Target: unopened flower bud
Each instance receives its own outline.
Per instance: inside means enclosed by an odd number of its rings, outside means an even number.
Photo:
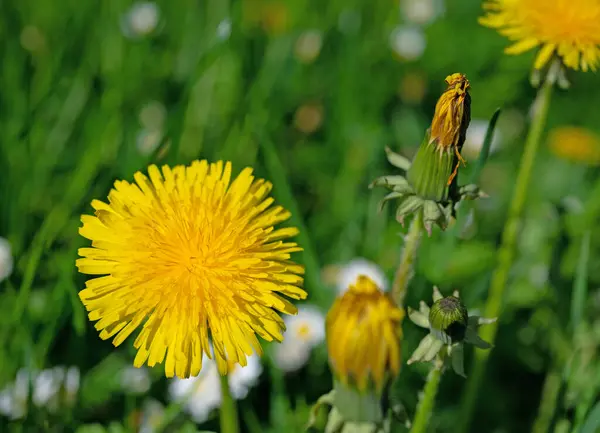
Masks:
[[[446,344],[450,344],[464,340],[468,324],[468,313],[466,308],[458,297],[453,296],[449,296],[438,300],[434,303],[429,312],[429,320],[431,332],[440,340]]]

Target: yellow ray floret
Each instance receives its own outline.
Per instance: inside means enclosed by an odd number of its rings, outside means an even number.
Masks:
[[[221,374],[234,362],[246,366],[246,357],[254,352],[262,353],[256,334],[268,341],[281,341],[284,324],[278,313],[296,314],[296,307],[285,298],[304,299],[307,293],[302,289],[304,268],[290,261],[290,254],[302,249],[286,239],[297,234],[296,228],[273,228],[291,214],[279,206],[272,206],[274,199],[267,197],[273,185],[261,179],[255,180],[251,168],[246,168],[231,182],[232,168],[229,162],[208,163],[204,161],[194,161],[190,166],[162,167],[162,171],[153,165],[148,168],[148,176],[138,172],[134,175],[135,183],[117,181],[108,196],[108,204],[94,199],[95,216],[83,215],[80,235],[92,241],[92,248],[80,248],[76,265],[81,273],[99,276],[86,282],[86,287],[79,295],[102,339],[113,338],[113,345],[118,346],[137,328],[143,326],[133,344],[138,351],[133,364],[138,367],[146,363],[151,366],[164,361],[166,375],[184,378],[197,375],[201,370],[203,353],[211,357],[210,339]]]
[[[600,0],[488,0],[483,4],[487,14],[479,20],[481,24],[496,29],[515,43],[506,49],[506,54],[519,54],[540,46],[534,65],[535,70],[543,68],[555,53],[559,55],[566,66],[576,70],[596,70],[600,61]]]
[[[401,334],[400,323],[404,315],[403,310],[397,307],[387,295],[368,277],[361,275],[347,291],[337,299],[327,316],[327,345],[331,366],[340,381],[355,384],[359,390],[366,390],[371,382],[378,389],[382,388],[387,378],[398,374],[400,367],[400,342]]]

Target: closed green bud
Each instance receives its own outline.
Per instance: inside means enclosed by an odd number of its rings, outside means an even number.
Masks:
[[[440,148],[433,142],[429,142],[429,131],[425,137],[414,158],[411,166],[407,173],[407,179],[414,190],[415,194],[425,199],[432,200],[436,202],[446,202],[450,195],[450,188],[452,185],[448,183],[456,164],[456,157],[452,147]]]
[[[453,296],[449,296],[438,300],[434,303],[429,312],[429,318],[430,328],[434,336],[446,344],[451,344],[457,342],[463,341],[465,337],[469,319],[467,310],[458,297]]]

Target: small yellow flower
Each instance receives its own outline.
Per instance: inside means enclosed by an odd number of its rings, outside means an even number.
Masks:
[[[193,162],[190,166],[162,167],[162,172],[153,164],[148,169],[148,177],[138,171],[134,176],[135,182],[117,181],[108,196],[108,204],[97,200],[91,201],[96,216],[83,215],[80,235],[92,241],[92,248],[80,248],[77,266],[80,272],[99,276],[86,282],[86,287],[79,295],[102,339],[114,337],[113,344],[118,347],[137,327],[143,326],[134,343],[138,351],[133,364],[138,368],[146,363],[150,366],[166,361],[165,375],[183,378],[199,374],[204,353],[211,358],[210,337],[220,372],[224,374],[233,362],[245,366],[249,355],[262,352],[256,333],[267,341],[283,339],[284,322],[276,311],[294,315],[297,308],[281,295],[300,300],[307,295],[302,288],[304,268],[290,261],[290,253],[302,250],[295,244],[284,240],[298,233],[296,228],[273,228],[291,214],[279,206],[270,207],[274,200],[268,197],[272,184],[252,176],[252,169],[246,168],[231,182],[232,164],[220,162],[210,164],[204,160]]]
[[[515,43],[504,50],[508,54],[519,54],[537,47],[541,47],[535,59],[534,69],[542,69],[548,62],[554,53],[558,54],[566,66],[576,70],[580,68],[584,71],[596,69],[600,60],[600,1],[596,0],[488,0],[483,4],[488,13],[479,20],[482,25],[496,29]]]
[[[400,344],[401,332],[400,325],[405,313],[368,277],[361,275],[349,289],[338,298],[327,315],[326,328],[327,344],[330,362],[333,370],[343,384],[353,383],[360,391],[367,390],[370,379],[379,390],[383,388],[388,374],[394,376],[398,374],[400,367]]]
[[[590,131],[583,128],[572,126],[565,126],[554,129],[549,135],[549,149],[558,157],[567,160],[592,165],[596,165],[600,164],[600,137]]]

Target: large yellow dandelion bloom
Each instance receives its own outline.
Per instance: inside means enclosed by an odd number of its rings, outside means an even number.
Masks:
[[[566,66],[576,70],[580,68],[584,71],[596,69],[600,61],[600,0],[488,0],[483,4],[488,13],[479,20],[481,24],[496,29],[515,43],[504,50],[508,54],[519,54],[537,47],[541,47],[535,60],[534,69],[542,69],[556,52]]]
[[[550,132],[548,140],[550,150],[558,157],[570,161],[591,165],[600,165],[600,137],[588,130],[580,127],[572,126],[563,126],[555,129]]]
[[[327,345],[330,363],[338,379],[345,384],[352,384],[362,391],[366,390],[371,382],[380,390],[385,384],[387,377],[397,375],[400,368],[400,344],[401,332],[400,325],[405,313],[367,276],[360,275],[354,285],[338,298],[327,315],[326,326]]]
[[[231,182],[232,168],[229,162],[208,163],[204,161],[194,161],[190,166],[162,167],[162,171],[152,164],[148,169],[148,177],[140,172],[134,174],[135,183],[116,181],[108,196],[108,203],[92,200],[95,216],[83,215],[80,235],[92,241],[92,248],[80,248],[77,266],[82,273],[101,276],[89,280],[79,295],[102,339],[114,337],[113,344],[117,347],[137,328],[144,324],[133,345],[138,351],[133,364],[138,367],[146,363],[151,366],[164,361],[166,375],[184,378],[197,375],[201,371],[203,353],[211,358],[210,339],[219,369],[224,375],[232,362],[246,366],[247,355],[262,352],[256,334],[266,340],[282,340],[283,321],[276,311],[294,315],[297,309],[281,295],[296,299],[306,298],[306,292],[301,289],[303,268],[290,260],[290,253],[302,250],[295,244],[284,240],[298,233],[296,228],[273,228],[291,214],[279,206],[271,206],[274,199],[267,197],[273,185],[263,180],[255,180],[249,167]]]

